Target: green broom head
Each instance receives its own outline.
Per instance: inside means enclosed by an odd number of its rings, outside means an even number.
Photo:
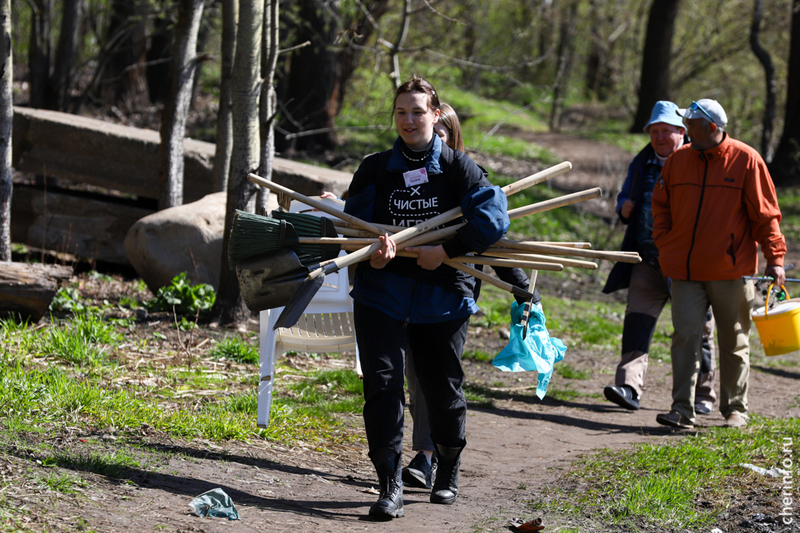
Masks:
[[[290,222],[237,210],[234,216],[228,247],[228,257],[229,265],[232,271],[238,262],[244,259],[283,248],[297,246],[298,237]]]
[[[332,220],[330,218],[298,213],[293,213],[277,210],[272,212],[273,218],[289,223],[294,229],[298,237],[334,237],[338,236]],[[292,247],[305,267],[312,264],[338,257],[341,247],[337,244],[298,244]]]

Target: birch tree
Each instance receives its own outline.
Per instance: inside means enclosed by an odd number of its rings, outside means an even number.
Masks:
[[[203,11],[204,0],[180,0],[178,20],[175,35],[169,94],[162,117],[159,179],[160,185],[159,210],[183,204],[184,141],[186,120],[191,98],[195,70],[199,61],[197,54],[197,36]]]
[[[238,0],[221,0],[222,10],[222,26],[221,63],[219,109],[217,118],[216,145],[214,164],[212,171],[214,191],[220,192],[227,190],[227,186],[233,140],[232,125],[232,103],[231,82],[236,44],[236,30],[238,18]]]
[[[236,48],[232,76],[232,98],[233,144],[228,181],[225,227],[223,241],[223,256],[221,260],[221,276],[216,303],[216,313],[222,323],[241,323],[250,316],[243,299],[235,273],[228,267],[227,252],[235,209],[246,210],[255,194],[256,186],[247,180],[247,174],[258,171],[260,160],[259,101],[261,86],[261,65],[262,33],[264,18],[264,0],[239,0],[239,21],[236,39]]]
[[[0,261],[7,262],[11,260],[10,225],[10,218],[12,191],[12,136],[13,116],[12,85],[13,69],[11,39],[11,0],[0,0],[0,23],[2,30],[0,37]]]
[[[261,114],[261,160],[258,173],[267,180],[272,180],[272,170],[275,153],[275,124],[277,108],[277,100],[274,79],[279,49],[279,0],[267,0],[264,19],[262,59],[262,82],[260,108]],[[260,212],[267,210],[269,191],[259,186],[255,211]]]

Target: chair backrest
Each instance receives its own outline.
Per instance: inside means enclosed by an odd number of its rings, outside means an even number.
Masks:
[[[258,399],[257,422],[259,427],[268,427],[275,368],[275,357],[288,351],[337,352],[356,350],[356,369],[360,373],[353,317],[353,304],[349,294],[350,287],[347,267],[327,275],[322,286],[316,294],[295,327],[272,329],[284,308],[279,308],[264,310],[260,312],[260,375]],[[310,207],[295,201],[291,207],[290,212],[305,212]],[[329,216],[319,211],[308,211],[308,215]]]

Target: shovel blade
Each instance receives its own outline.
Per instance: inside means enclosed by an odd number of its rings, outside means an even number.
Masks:
[[[294,326],[298,321],[311,301],[323,284],[325,275],[318,275],[318,276],[306,278],[298,289],[293,295],[278,318],[273,328],[274,329],[283,327],[288,328]]]
[[[285,306],[303,285],[309,273],[309,269],[302,264],[296,254],[287,248],[240,260],[236,265],[236,272],[240,287],[242,296],[247,306],[251,311],[256,312],[267,309]]]

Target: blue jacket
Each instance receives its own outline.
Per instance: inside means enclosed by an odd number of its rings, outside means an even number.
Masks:
[[[399,137],[392,150],[371,155],[364,159],[352,179],[345,211],[370,222],[409,227],[456,207],[462,207],[463,219],[446,224],[451,225],[464,221],[466,225],[459,229],[456,236],[442,245],[450,258],[473,251],[481,253],[503,236],[509,226],[506,197],[500,188],[492,185],[481,168],[460,151],[453,151],[435,135],[432,148],[427,158],[419,163],[410,162],[402,155],[404,145]],[[445,265],[433,271],[424,270],[411,258],[396,257],[382,269],[373,269],[367,261],[358,264],[351,296],[360,303],[380,310],[396,319],[413,323],[433,323],[462,318],[478,311],[474,298],[475,278]],[[403,173],[423,167],[427,170],[428,182],[420,185],[407,186]]]
[[[655,156],[655,151],[649,142],[634,158],[629,166],[628,173],[621,189],[617,197],[617,203],[616,210],[622,222],[628,225],[624,235],[621,247],[622,251],[636,251],[636,236],[638,231],[639,215],[645,190],[641,185],[646,164]],[[633,265],[629,263],[617,262],[611,271],[602,292],[609,293],[628,287],[630,283],[630,279]],[[624,219],[620,213],[623,203],[630,198],[635,204],[629,219]]]

